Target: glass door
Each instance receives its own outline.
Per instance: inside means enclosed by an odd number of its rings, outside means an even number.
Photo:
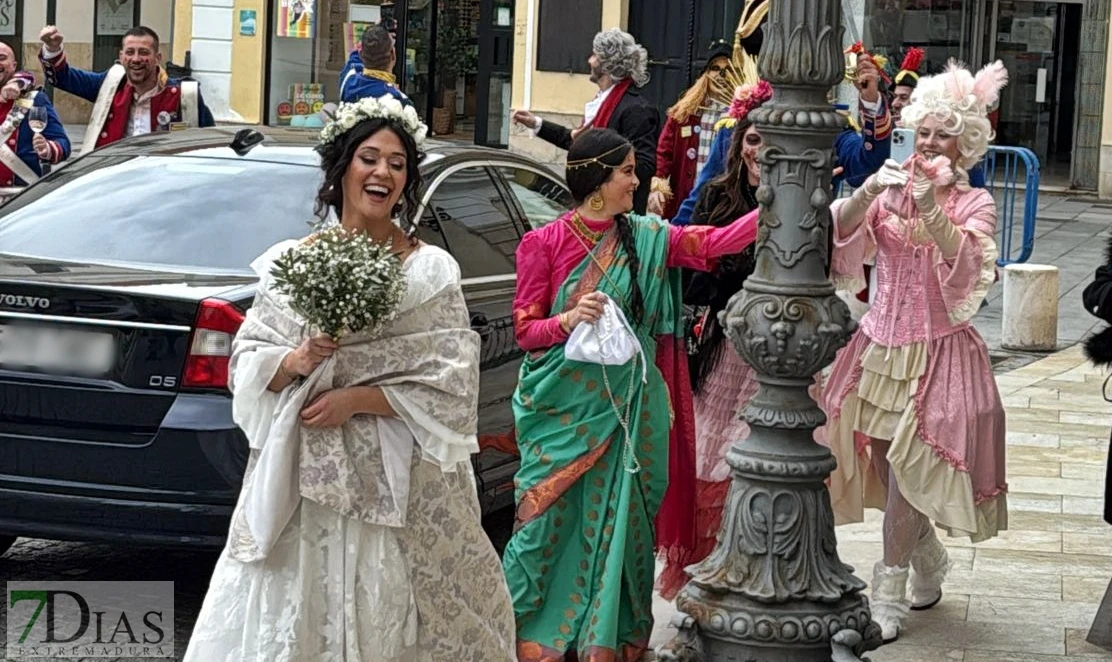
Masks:
[[[494,147],[507,148],[509,143],[512,67],[513,61],[514,0],[480,0],[479,47],[479,57],[477,83],[477,112],[475,136],[475,144]]]
[[[409,96],[420,115],[427,120],[431,117],[434,99],[432,92],[432,57],[434,14],[435,3],[430,0],[409,0],[404,33],[404,41],[398,44],[398,66],[401,70],[399,76],[403,91]]]
[[[1058,105],[1058,82],[1060,63],[1058,26],[1062,17],[1061,4],[1052,2],[1030,2],[1018,0],[996,0],[989,9],[989,33],[987,61],[1001,59],[1009,73],[1009,83],[1002,91],[996,126],[996,144],[1026,147],[1036,153],[1042,163],[1047,163],[1054,146],[1051,139],[1051,124]]]

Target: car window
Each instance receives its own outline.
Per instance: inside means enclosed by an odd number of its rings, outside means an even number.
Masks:
[[[422,230],[430,231],[438,227],[446,247],[460,264],[462,276],[466,278],[511,274],[515,272],[514,256],[520,236],[502,197],[485,167],[473,166],[454,171],[436,185],[422,219]]]
[[[502,166],[498,168],[524,212],[531,228],[535,229],[543,226],[558,218],[575,206],[572,197],[564,185],[559,183],[553,178],[547,177],[528,169],[509,166]]]
[[[250,272],[249,264],[269,247],[286,239],[303,237],[312,231],[313,203],[322,175],[317,167],[246,160],[166,156],[100,157],[92,155],[32,187],[0,210],[0,252],[70,261],[86,261],[104,264],[121,263],[189,271],[214,270]]]

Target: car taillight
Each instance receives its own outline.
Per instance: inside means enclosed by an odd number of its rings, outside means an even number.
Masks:
[[[231,303],[216,299],[206,299],[201,302],[197,316],[183,375],[182,386],[186,388],[227,388],[229,367],[234,336],[245,318],[244,313]]]

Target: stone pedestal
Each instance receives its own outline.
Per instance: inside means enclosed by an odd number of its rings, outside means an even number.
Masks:
[[[1047,351],[1055,350],[1057,346],[1059,271],[1054,265],[1013,264],[1005,267],[1003,278],[1003,304],[1001,345],[1006,349],[1014,350]]]

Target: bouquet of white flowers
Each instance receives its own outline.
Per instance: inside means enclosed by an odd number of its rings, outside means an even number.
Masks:
[[[319,232],[308,241],[286,251],[275,260],[272,273],[277,291],[287,296],[291,307],[308,321],[311,326],[334,339],[350,333],[373,332],[394,318],[406,288],[401,262],[388,245],[379,244],[364,233],[351,231],[338,226]]]

